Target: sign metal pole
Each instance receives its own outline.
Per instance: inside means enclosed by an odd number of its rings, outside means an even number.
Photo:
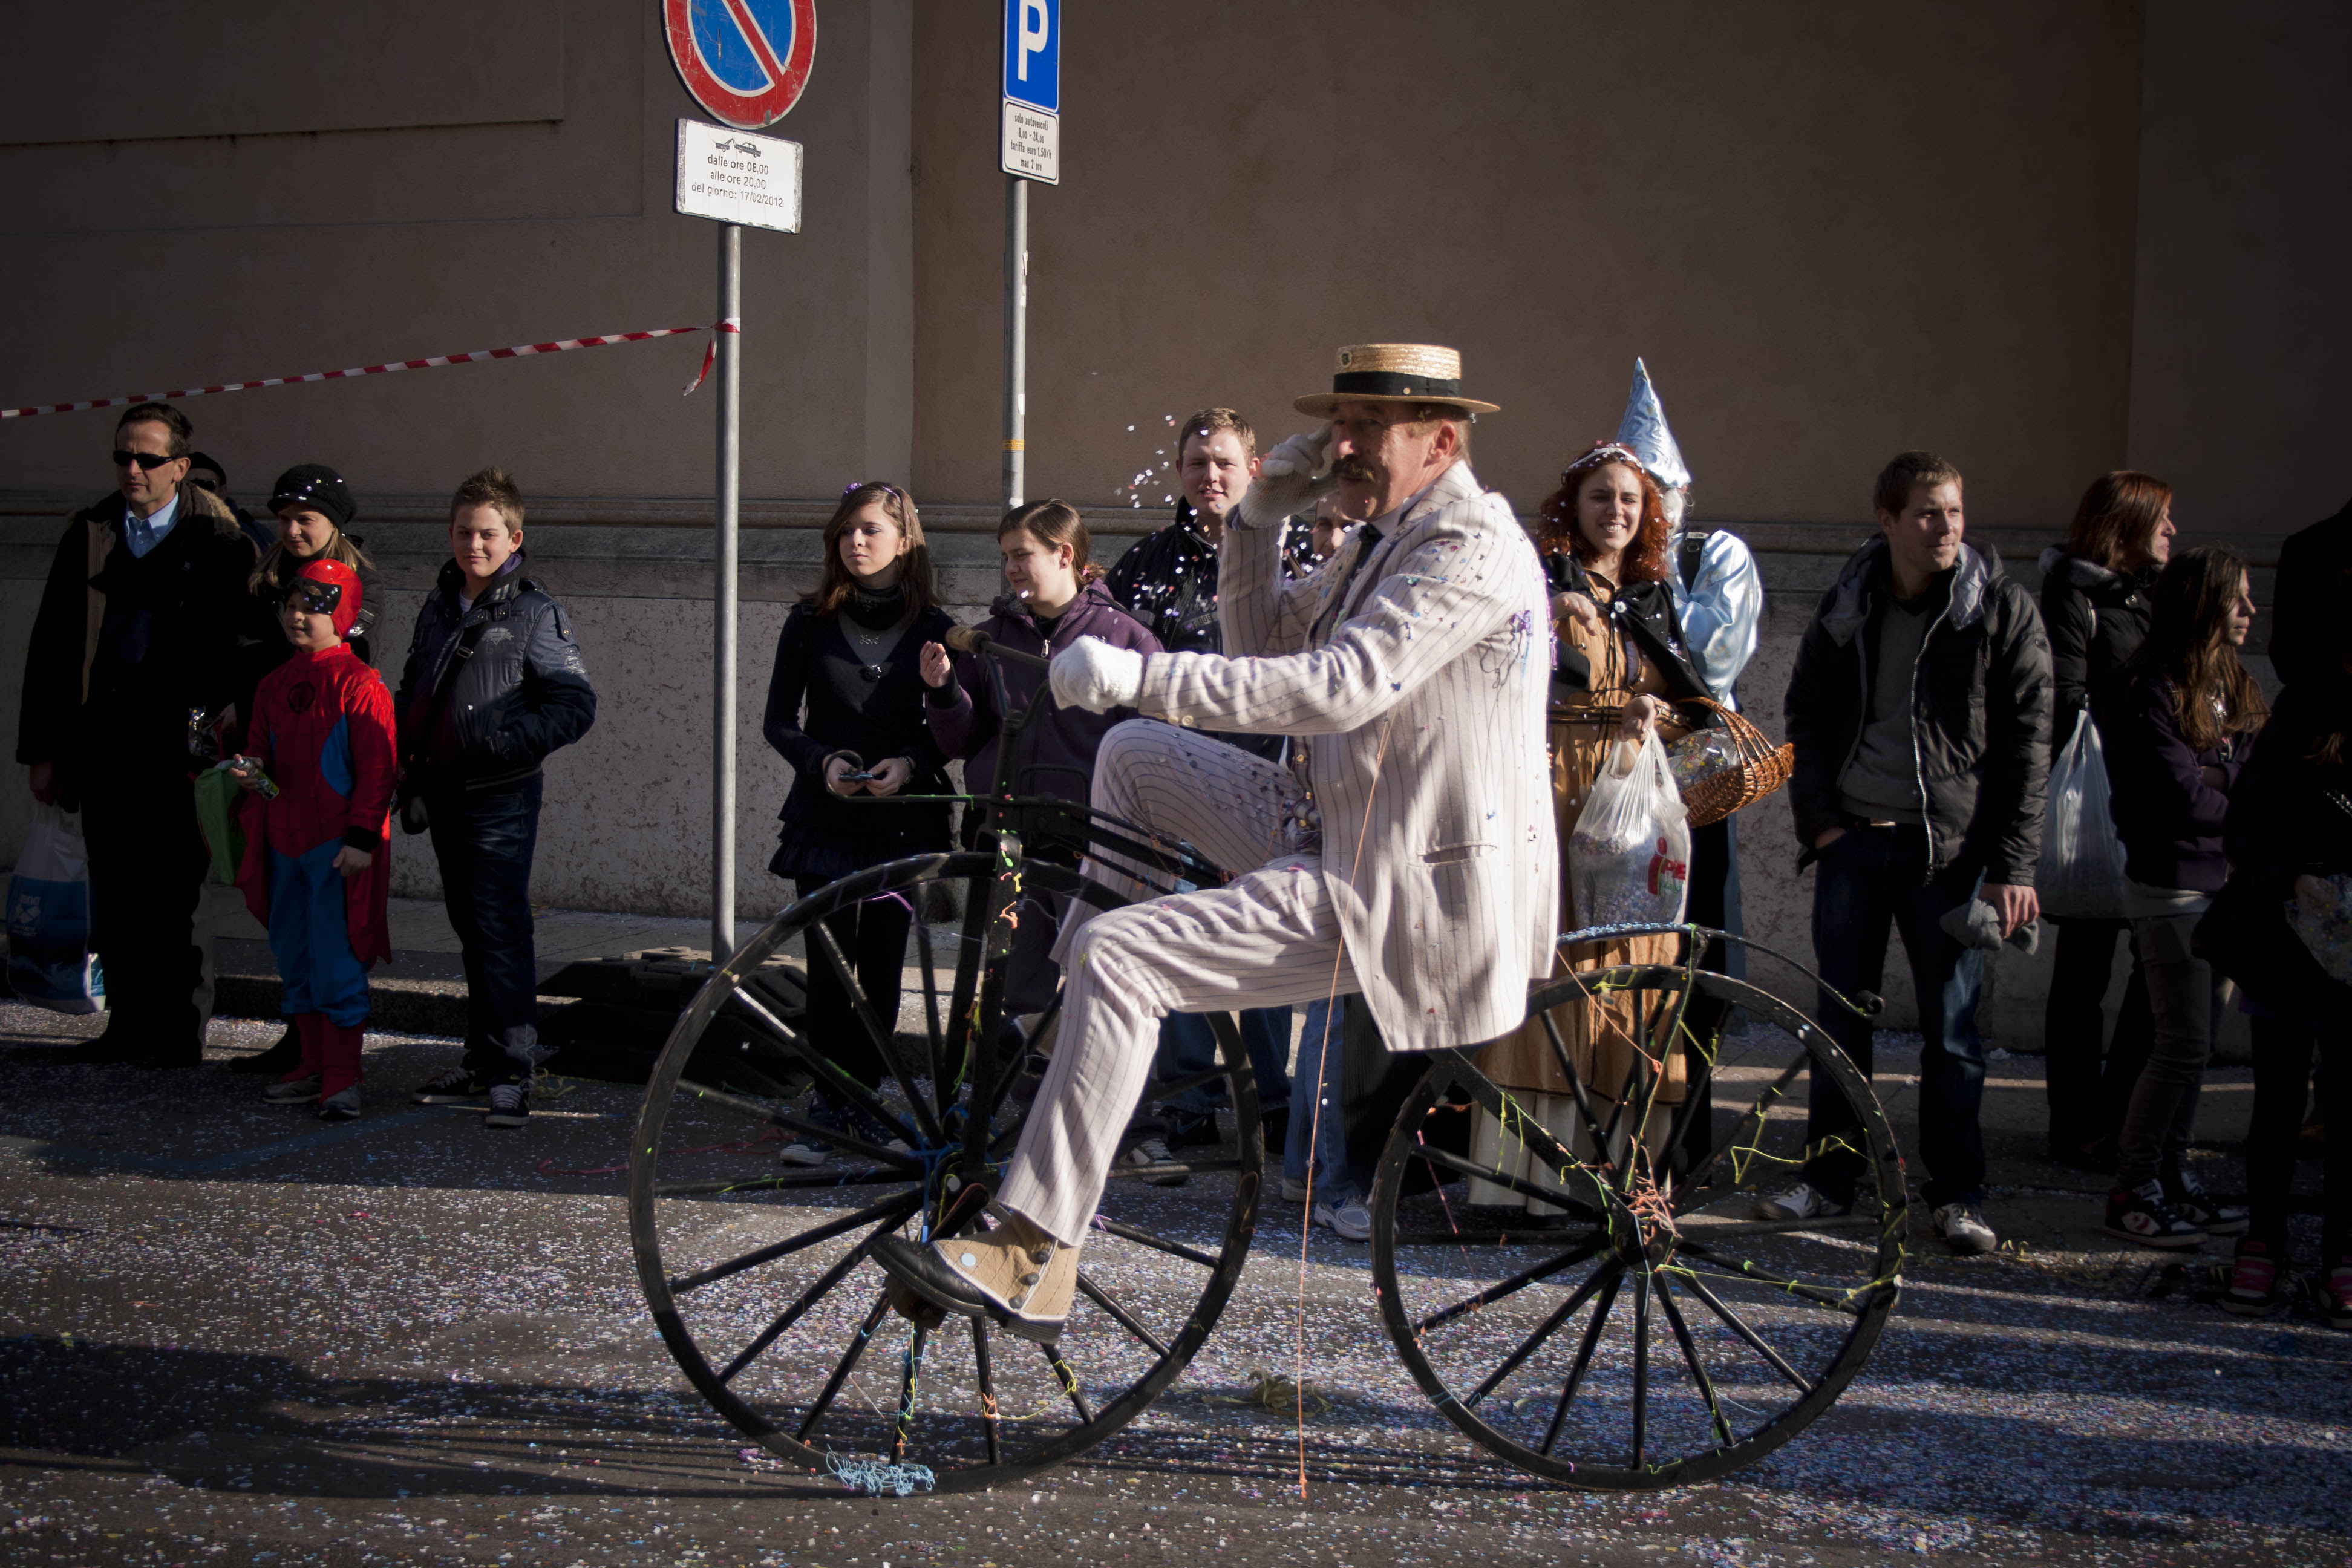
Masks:
[[[1005,334],[1006,395],[1003,463],[1004,506],[1008,511],[1023,505],[1025,473],[1025,350],[1028,274],[1028,180],[1008,174],[1005,256]]]
[[[716,345],[718,414],[717,510],[714,562],[714,703],[712,805],[711,962],[716,968],[733,954],[736,868],[737,597],[740,478],[740,339],[739,331],[720,331]],[[719,230],[719,290],[720,320],[739,323],[741,314],[741,226],[730,223]]]

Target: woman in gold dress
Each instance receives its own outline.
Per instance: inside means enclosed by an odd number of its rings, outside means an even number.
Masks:
[[[1537,542],[1552,591],[1558,647],[1548,733],[1562,864],[1560,931],[1592,923],[1575,908],[1565,853],[1592,784],[1614,754],[1622,770],[1653,726],[1668,743],[1684,735],[1704,710],[1670,707],[1709,692],[1686,657],[1670,588],[1669,531],[1659,490],[1630,448],[1605,441],[1577,458],[1540,510]],[[1581,1154],[1592,1148],[1541,1021],[1533,1021],[1480,1052],[1477,1065],[1531,1116]],[[1552,1010],[1552,1016],[1598,1120],[1605,1126],[1634,1066],[1637,1046],[1633,1005],[1618,1001],[1581,1001]],[[1559,952],[1555,974],[1631,963],[1675,963],[1681,958],[1681,937],[1658,935],[1577,944]],[[1559,1174],[1530,1166],[1526,1150],[1492,1116],[1480,1111],[1474,1131],[1473,1159],[1550,1185]],[[1687,1082],[1682,1055],[1643,1040],[1640,1053],[1665,1071],[1642,1140],[1656,1152]],[[1499,1219],[1522,1208],[1538,1218],[1559,1211],[1496,1184],[1473,1179],[1468,1201]]]

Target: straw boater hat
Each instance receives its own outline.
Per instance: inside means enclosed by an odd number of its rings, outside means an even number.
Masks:
[[[1296,399],[1295,407],[1303,414],[1328,415],[1341,402],[1443,404],[1470,414],[1499,412],[1498,405],[1461,395],[1461,360],[1457,350],[1435,345],[1383,343],[1353,345],[1339,350],[1330,394],[1310,394]]]

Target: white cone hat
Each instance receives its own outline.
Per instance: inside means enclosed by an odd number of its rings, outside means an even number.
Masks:
[[[1617,441],[1631,448],[1654,479],[1664,488],[1677,489],[1688,486],[1692,480],[1643,363],[1638,357],[1629,400],[1616,436]]]

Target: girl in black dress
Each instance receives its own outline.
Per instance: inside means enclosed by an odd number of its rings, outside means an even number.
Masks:
[[[850,873],[905,857],[950,847],[949,806],[934,801],[878,804],[898,795],[943,795],[948,790],[943,757],[927,728],[919,655],[954,624],[939,606],[934,573],[915,505],[903,489],[877,481],[850,488],[824,531],[824,560],[818,587],[792,610],[780,634],[763,720],[765,738],[795,771],[771,872],[793,879],[799,897]],[[903,956],[913,914],[902,898],[887,895],[831,915],[826,921],[884,1027],[897,1020]],[[880,1054],[859,1025],[839,976],[814,948],[807,955],[810,1037],[847,1073],[873,1088],[884,1075]],[[828,1151],[803,1139],[782,1152],[788,1163],[819,1164]],[[811,1120],[852,1130],[820,1094],[812,1098]]]

